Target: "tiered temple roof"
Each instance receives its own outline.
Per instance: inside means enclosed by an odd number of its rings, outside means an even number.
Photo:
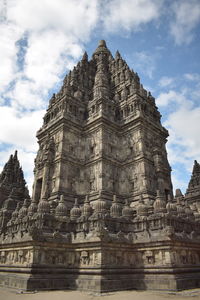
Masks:
[[[200,203],[200,165],[195,159],[194,164],[191,179],[190,179],[188,187],[186,191],[186,199],[187,199],[191,202],[192,202],[196,201]]]
[[[8,161],[5,165],[0,176],[0,207],[2,207],[4,201],[12,191],[14,188],[15,190],[15,197],[17,197],[18,201],[23,201],[25,197],[26,198],[30,198],[29,195],[28,189],[26,185],[26,180],[25,182],[23,171],[21,166],[20,165],[17,154],[17,151],[15,151],[14,155],[11,155]]]
[[[192,176],[185,197],[178,188],[173,196],[170,171],[165,145],[169,133],[160,123],[161,116],[155,104],[155,99],[143,87],[137,74],[129,68],[118,51],[114,59],[105,42],[101,40],[90,61],[86,53],[78,64],[65,78],[61,90],[51,98],[42,127],[37,133],[39,148],[35,162],[33,195],[30,202],[23,174],[16,153],[11,156],[0,177],[0,282],[5,285],[31,290],[77,288],[99,292],[123,289],[182,289],[200,286],[200,208],[199,204],[200,182],[200,165],[195,161]]]

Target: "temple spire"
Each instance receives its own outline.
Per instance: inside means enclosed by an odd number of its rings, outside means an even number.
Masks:
[[[189,202],[190,203],[199,202],[200,190],[200,164],[195,160],[194,162],[192,174],[189,183],[188,187],[186,191],[186,200],[188,200]],[[187,199],[189,198],[189,200]]]
[[[200,173],[200,164],[196,161],[198,160],[194,160],[194,163],[193,170],[192,174],[196,176]]]
[[[88,55],[86,51],[85,51],[82,58],[82,63],[84,61],[88,61]]]
[[[25,197],[26,198],[29,198],[29,194],[24,177],[24,175],[21,166],[20,168],[20,163],[17,156],[17,151],[15,151],[14,155],[11,155],[8,161],[5,165],[1,174],[0,175],[0,207],[1,207],[3,203],[8,196],[11,192],[13,188],[15,188],[19,201],[23,201]]]
[[[117,49],[115,56],[115,58],[116,60],[121,59],[121,56],[118,50]]]
[[[108,61],[104,55],[104,53],[110,53],[106,46],[105,41],[101,40],[98,47],[94,53],[94,56],[96,61],[97,69],[94,81],[94,85],[93,90],[94,98],[108,98],[109,96],[109,89],[110,91],[109,82],[107,68]]]
[[[110,52],[107,47],[105,40],[100,40],[97,48],[94,53],[95,56],[95,54],[104,53],[109,53],[110,55]]]

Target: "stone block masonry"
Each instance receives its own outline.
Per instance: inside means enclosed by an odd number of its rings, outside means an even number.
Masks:
[[[37,133],[39,148],[35,161],[33,194],[30,198],[16,152],[6,164],[0,177],[0,285],[27,290],[76,289],[99,292],[132,289],[177,290],[200,287],[200,164],[195,160],[192,176],[185,197],[179,189],[173,196],[170,165],[167,158],[166,145],[168,133],[161,123],[161,116],[156,106],[154,97],[143,88],[137,73],[130,69],[117,50],[114,59],[105,42],[101,40],[91,59],[85,53],[81,61],[65,76],[61,90],[50,99],[43,125]]]

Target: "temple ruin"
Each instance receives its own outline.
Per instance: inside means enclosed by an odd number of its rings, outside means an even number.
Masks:
[[[39,148],[35,161],[33,193],[30,199],[17,154],[11,155],[0,176],[0,285],[25,290],[74,289],[102,292],[129,289],[156,289],[175,290],[200,287],[200,164],[195,161],[192,176],[185,196],[178,188],[174,197],[171,179],[171,169],[167,157],[166,146],[168,132],[161,124],[161,116],[155,103],[155,98],[143,88],[138,74],[131,70],[118,51],[114,58],[106,45],[105,41],[101,40],[91,59],[85,53],[76,67],[65,76],[62,87],[58,93],[53,95],[49,102],[43,125],[37,133]]]

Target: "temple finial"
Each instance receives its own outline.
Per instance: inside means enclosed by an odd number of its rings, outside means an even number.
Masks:
[[[82,58],[82,61],[88,61],[88,55],[86,51],[85,51]]]
[[[16,150],[15,149],[14,158],[17,159],[17,157],[18,151]]]
[[[117,49],[115,56],[115,58],[116,60],[121,58],[121,56],[118,50]]]
[[[105,53],[110,54],[110,52],[107,47],[105,40],[100,40],[98,44],[98,46],[94,53],[94,55],[97,54],[101,53]]]
[[[105,40],[100,40],[98,44],[99,47],[106,47],[107,48]]]

